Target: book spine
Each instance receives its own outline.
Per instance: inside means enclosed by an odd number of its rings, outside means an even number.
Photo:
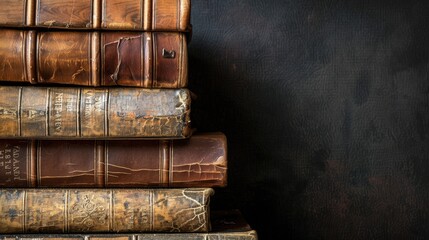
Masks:
[[[31,27],[69,29],[89,29],[155,31],[189,31],[190,21],[190,0],[85,0],[64,0],[60,1],[52,0],[3,0],[7,2],[0,8],[0,26],[17,27]]]
[[[81,32],[69,31],[51,31],[43,32],[7,29],[0,29],[0,62],[4,68],[0,69],[0,81],[40,83],[41,84],[64,84],[86,86],[128,86],[148,88],[182,88],[187,86],[187,47],[186,38],[183,33],[171,32],[96,32],[85,31]]]
[[[110,141],[88,140],[75,141],[53,140],[0,140],[0,188],[50,187],[90,187],[94,188],[111,187],[225,187],[227,182],[227,146],[225,136],[221,133],[206,133],[204,134],[196,134],[192,138],[178,141],[168,140],[137,141],[133,140]],[[61,165],[57,160],[61,158]]]
[[[2,240],[38,240],[43,239],[50,240],[48,239],[57,240],[155,240],[153,239],[162,240],[188,240],[192,239],[203,240],[210,240],[214,239],[221,240],[257,240],[258,238],[257,234],[255,230],[246,230],[248,231],[234,232],[221,232],[199,233],[167,233],[169,234],[162,233],[154,234],[150,233],[140,234],[103,234],[96,234],[92,235],[86,234],[51,235],[45,234],[19,235],[8,235],[0,238]]]
[[[0,86],[0,138],[37,138],[64,139],[85,139],[136,138],[149,139],[153,138],[170,139],[178,139],[187,138],[191,135],[190,122],[190,105],[191,101],[189,89],[155,89],[133,88],[77,88],[55,87],[11,86]]]
[[[144,189],[140,188],[130,189],[58,189],[0,189],[0,233],[35,233],[39,232],[54,233],[75,233],[84,232],[89,233],[116,232],[208,232],[211,228],[209,216],[209,206],[210,198],[214,192],[212,188],[166,189]]]
[[[24,44],[22,48],[24,52],[23,58],[24,58],[22,62],[23,64],[24,73],[26,74],[26,78],[25,80],[33,84],[37,83],[37,78],[36,73],[37,75],[36,53],[37,46],[36,43],[36,36],[37,36],[35,31],[30,31],[26,32],[22,32],[25,37],[25,39]],[[9,53],[6,53],[6,58]],[[20,70],[15,70],[17,72]]]
[[[99,29],[101,28],[102,10],[102,0],[92,0],[92,27],[95,29]]]
[[[23,22],[23,25],[28,26],[34,26],[35,22],[35,16],[36,8],[35,10],[36,4],[35,0],[24,0],[22,1],[26,4],[23,4],[23,13],[25,10],[25,14],[22,15],[25,16],[25,22]],[[20,1],[15,1],[18,2]],[[19,10],[18,13],[20,12]]]
[[[166,30],[171,29],[179,29],[182,31],[187,31],[190,25],[190,0],[153,0],[152,3],[152,29]]]
[[[0,8],[0,26],[13,27],[22,27],[26,26],[27,7],[27,3],[31,4],[34,0],[1,0],[2,8]]]

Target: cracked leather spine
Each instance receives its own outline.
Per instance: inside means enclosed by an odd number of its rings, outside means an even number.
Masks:
[[[68,189],[58,188],[46,188],[34,189],[29,188],[25,189],[0,189],[0,230],[1,234],[16,233],[35,233],[39,232],[50,233],[81,233],[156,232],[207,232],[211,230],[211,224],[209,215],[210,199],[214,192],[212,188],[172,188],[168,189],[118,188],[95,189],[73,188]]]
[[[116,140],[112,141],[92,140],[67,141],[63,140],[34,140],[0,139],[0,188],[16,188],[83,187],[103,188],[108,187],[224,187],[227,183],[227,143],[225,135],[219,132],[195,134],[192,138],[184,140]]]
[[[191,0],[142,0],[138,1],[132,0],[64,0],[60,1],[54,0],[2,0],[2,7],[0,10],[0,27],[28,27],[58,29],[114,30],[143,31],[167,31],[190,32],[190,24]]]
[[[185,88],[188,83],[188,62],[186,37],[183,33],[175,32],[123,32],[119,31],[113,32],[87,31],[43,31],[8,29],[2,28],[0,32],[0,63],[2,67],[0,71],[0,81],[7,82],[17,82],[37,84],[55,84],[85,86],[123,86],[149,88]]]
[[[0,237],[1,240],[28,240],[32,239],[61,240],[143,240],[151,240],[155,239],[162,240],[188,240],[192,239],[201,240],[224,239],[233,240],[257,240],[258,238],[257,232],[253,229],[251,227],[241,213],[241,212],[235,209],[227,210],[211,211],[210,221],[211,223],[211,231],[207,233],[128,233],[100,234],[89,234],[85,233],[69,234],[22,234],[18,235],[8,234]]]
[[[12,86],[0,86],[0,138],[32,138],[77,140],[78,139],[97,139],[101,140],[116,139],[180,139],[189,138],[192,133],[190,123],[190,111],[191,99],[189,90],[184,88],[178,89],[113,88],[82,88],[60,87]]]

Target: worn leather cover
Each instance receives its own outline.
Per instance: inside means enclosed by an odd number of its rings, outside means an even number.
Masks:
[[[208,232],[210,228],[209,207],[210,199],[214,192],[212,188],[191,188],[149,189],[135,188],[129,189],[125,188],[119,189],[83,189],[79,188],[69,189],[49,189],[41,188],[39,189],[0,189],[0,233],[77,233],[128,232]]]
[[[5,188],[36,187],[170,187],[222,187],[227,185],[227,144],[225,135],[219,132],[196,134],[188,140],[143,140],[87,141],[83,140],[79,141],[45,140],[36,141],[28,140],[0,140],[0,187]]]
[[[135,233],[125,234],[121,233],[115,234],[47,234],[46,233],[36,234],[4,235],[0,239],[5,240],[41,240],[45,239],[54,240],[156,240],[154,239],[161,240],[257,240],[258,238],[257,232],[251,228],[238,210],[226,210],[222,211],[211,211],[211,219],[212,231],[205,233]]]
[[[140,30],[149,31],[153,30],[162,31],[189,31],[190,27],[190,15],[191,5],[190,0],[78,0],[64,0],[60,1],[54,0],[3,0],[0,10],[0,26],[23,27],[67,28],[74,29],[96,29],[119,30]]]
[[[86,88],[19,86],[0,86],[0,138],[39,138],[62,139],[108,139],[112,138],[175,139],[182,139],[191,136],[190,119],[190,109],[191,99],[189,89],[155,89],[133,88]]]
[[[29,82],[35,84],[66,84],[86,86],[131,86],[147,88],[182,88],[187,86],[188,78],[188,62],[186,37],[183,33],[173,32],[112,32],[90,31],[43,31],[4,29],[0,29],[0,66],[0,81],[17,82]]]

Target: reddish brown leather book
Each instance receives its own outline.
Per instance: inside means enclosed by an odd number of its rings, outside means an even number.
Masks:
[[[2,0],[2,6],[0,9],[0,26],[23,27],[69,28],[74,29],[140,30],[151,31],[155,30],[160,31],[188,31],[190,27],[190,0],[78,0],[10,0]]]
[[[0,138],[35,138],[72,140],[83,139],[123,139],[127,138],[154,139],[181,139],[190,137],[191,133],[190,120],[190,110],[191,98],[189,90],[184,89],[108,88],[39,87],[35,86],[0,86]]]
[[[0,189],[0,233],[90,233],[147,232],[207,232],[211,229],[209,209],[210,205],[210,199],[214,192],[212,188],[179,188],[157,189],[127,188],[85,189],[81,188],[65,189],[58,188],[52,189],[37,188],[39,189]]]
[[[227,143],[225,135],[221,133],[199,133],[186,140],[147,140],[83,141],[41,140],[37,141],[25,140],[0,140],[0,187],[5,188],[36,187],[224,187],[227,183]]]
[[[62,31],[34,31],[7,29],[0,29],[0,66],[0,81],[33,83],[34,84],[68,84],[86,86],[130,86],[148,88],[182,88],[187,86],[188,78],[188,66],[186,37],[183,33],[173,32],[136,32]]]

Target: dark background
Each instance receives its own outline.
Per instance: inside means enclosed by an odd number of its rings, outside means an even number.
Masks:
[[[229,174],[229,186],[218,190],[212,200],[212,209],[239,208],[262,240],[271,239],[429,239],[429,233],[429,21],[429,1],[331,0],[193,0],[192,5],[191,21],[193,25],[193,35],[189,47],[189,63],[190,89],[199,96],[192,105],[192,122],[198,131],[223,131],[228,138]]]

